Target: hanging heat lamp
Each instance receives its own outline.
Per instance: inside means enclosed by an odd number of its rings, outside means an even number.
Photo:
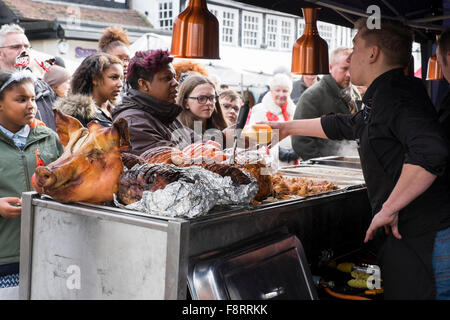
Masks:
[[[438,56],[434,55],[429,58],[427,72],[427,76],[426,80],[444,80],[442,70],[440,66],[437,62],[437,57]],[[437,35],[436,38],[438,41],[441,35]]]
[[[171,53],[174,57],[185,58],[208,59],[219,59],[219,24],[217,19],[212,13],[208,11],[206,0],[190,0],[188,7],[182,12],[178,16],[174,22],[172,38]]]
[[[292,62],[291,72],[297,74],[311,75],[322,74],[328,74],[329,72],[328,47],[327,42],[320,37],[317,27],[317,12],[320,8],[302,8],[304,20],[305,20],[305,26],[303,35],[297,40],[293,47]]]

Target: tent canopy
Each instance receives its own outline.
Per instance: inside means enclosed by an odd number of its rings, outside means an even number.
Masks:
[[[310,7],[316,7],[320,8],[318,15],[319,20],[330,23],[352,28],[354,22],[360,17],[372,15],[367,13],[368,6],[375,5],[380,9],[381,17],[403,21],[414,29],[415,33],[415,41],[419,42],[423,42],[429,39],[434,40],[436,34],[440,34],[442,27],[442,21],[449,17],[449,12],[443,6],[443,0],[344,0],[346,1],[316,0],[237,0],[237,2],[253,5],[296,15],[303,15],[301,8]]]

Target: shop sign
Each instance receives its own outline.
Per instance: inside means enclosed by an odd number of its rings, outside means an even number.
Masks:
[[[80,47],[76,47],[75,50],[75,57],[78,58],[84,58],[93,54],[97,53],[97,49],[84,48]]]

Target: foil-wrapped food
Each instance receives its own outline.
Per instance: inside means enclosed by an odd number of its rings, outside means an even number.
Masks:
[[[258,191],[258,185],[255,179],[245,172],[237,168],[229,166],[228,168],[222,165],[214,172],[198,166],[183,167],[167,164],[155,163],[157,164],[137,164],[122,175],[119,181],[119,190],[115,198],[115,204],[120,207],[140,211],[145,213],[173,217],[186,217],[191,218],[207,214],[215,205],[244,205],[249,204]]]

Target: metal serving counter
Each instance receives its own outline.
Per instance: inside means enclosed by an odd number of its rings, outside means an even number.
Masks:
[[[160,217],[114,207],[92,205],[80,203],[64,204],[42,197],[33,192],[23,193],[20,270],[20,299],[184,299],[188,296],[187,279],[189,261],[200,255],[237,245],[253,237],[265,234],[282,227],[300,240],[309,263],[316,263],[322,250],[327,249],[344,253],[361,246],[365,231],[371,220],[370,208],[364,184],[352,184],[334,191],[303,198],[264,204],[254,207],[216,208],[204,216],[192,219]]]

